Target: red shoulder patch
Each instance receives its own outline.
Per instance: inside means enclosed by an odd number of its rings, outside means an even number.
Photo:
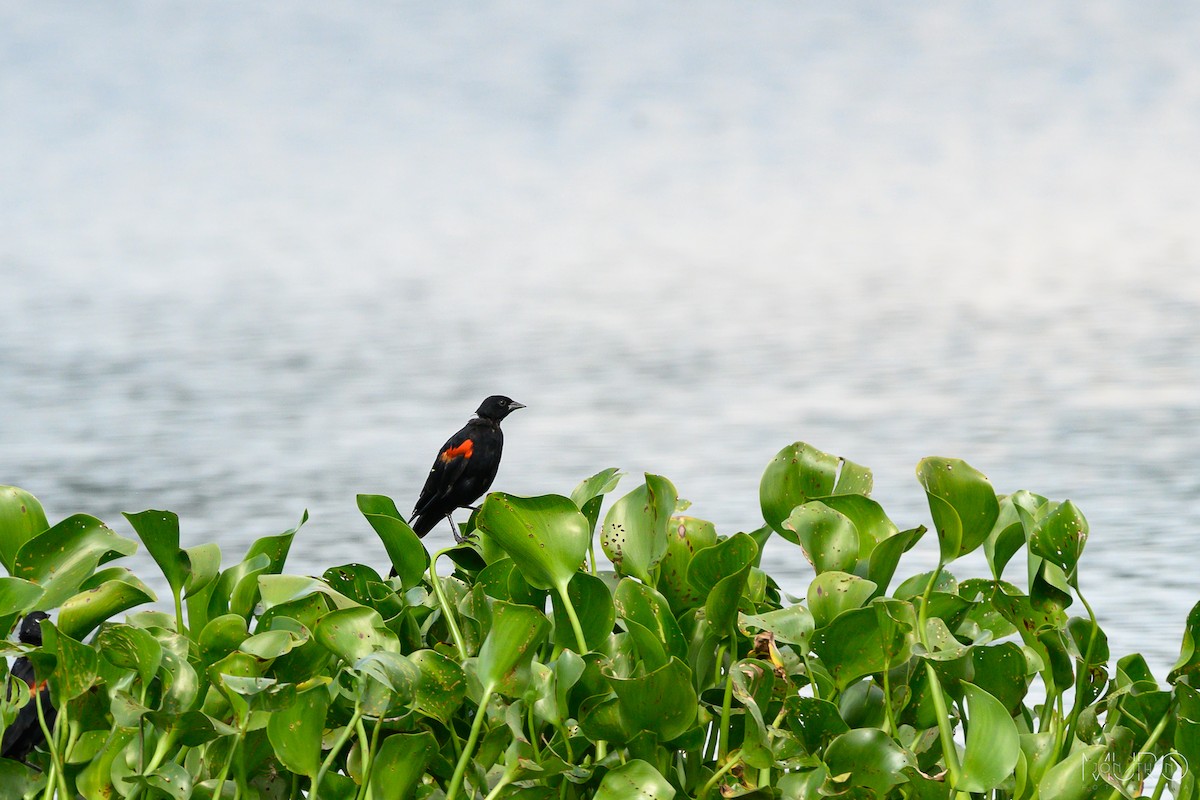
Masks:
[[[473,452],[473,440],[467,439],[460,445],[447,449],[441,453],[440,460],[447,463],[456,458],[461,457],[465,459],[470,459]]]

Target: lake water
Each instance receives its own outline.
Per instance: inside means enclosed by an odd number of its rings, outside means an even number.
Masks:
[[[293,546],[289,570],[309,573],[352,560],[382,565],[384,552],[354,507],[356,492],[386,493],[410,509],[437,447],[489,393],[506,393],[530,406],[506,421],[507,450],[496,488],[517,493],[563,492],[603,466],[665,474],[723,534],[760,525],[756,488],[764,465],[782,445],[800,439],[875,468],[877,497],[902,528],[929,522],[913,466],[924,455],[960,456],[987,473],[1001,493],[1023,488],[1080,504],[1092,526],[1081,579],[1118,653],[1143,651],[1162,678],[1176,657],[1185,614],[1200,597],[1200,399],[1200,6],[1107,2],[883,7],[864,3],[644,4],[631,1],[602,4],[142,3],[0,4],[0,481],[32,490],[54,518],[91,512],[128,534],[119,512],[168,507],[182,515],[185,545],[216,539],[232,559],[251,541],[313,516]],[[798,594],[811,572],[796,548],[774,544],[767,568]],[[934,551],[926,546],[901,571],[930,569]],[[956,572],[982,575],[977,559]]]

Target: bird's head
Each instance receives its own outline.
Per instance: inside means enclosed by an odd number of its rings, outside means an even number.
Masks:
[[[41,646],[43,642],[42,632],[39,621],[50,618],[48,614],[42,611],[35,611],[28,614],[22,622],[18,634],[18,638],[23,643],[36,646]]]
[[[497,422],[502,421],[510,412],[526,406],[501,395],[495,395],[487,398],[482,402],[476,412],[479,417]]]

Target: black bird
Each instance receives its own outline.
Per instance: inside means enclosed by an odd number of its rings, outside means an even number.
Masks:
[[[434,462],[410,519],[410,524],[417,535],[422,538],[443,518],[449,520],[456,540],[461,542],[462,538],[451,516],[455,509],[469,506],[488,490],[497,474],[503,447],[503,435],[499,423],[510,413],[525,406],[504,396],[496,395],[485,399],[476,411],[476,416],[444,444]]]
[[[0,757],[22,761],[34,749],[46,740],[39,722],[36,703],[41,703],[47,726],[52,729],[56,718],[56,710],[50,701],[49,689],[44,682],[39,684],[36,680],[33,666],[27,657],[23,656],[14,661],[10,674],[10,680],[22,680],[30,687],[32,696],[29,702],[21,708],[12,724],[5,729],[0,749]],[[40,647],[43,641],[40,621],[49,617],[45,612],[35,611],[26,616],[20,626],[18,637],[22,643]]]

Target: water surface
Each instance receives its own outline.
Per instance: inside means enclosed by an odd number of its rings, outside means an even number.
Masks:
[[[723,534],[758,527],[757,480],[782,445],[801,439],[875,468],[878,498],[903,528],[929,521],[912,468],[925,454],[960,456],[985,471],[1002,493],[1024,488],[1081,505],[1092,526],[1082,577],[1118,653],[1144,651],[1161,676],[1175,659],[1185,613],[1200,596],[1194,532],[1200,527],[1200,226],[1200,62],[1196,8],[1115,2],[879,9],[876,4],[559,4],[484,2],[461,7],[301,2],[281,5],[116,3],[0,6],[0,480],[34,491],[55,519],[82,510],[128,532],[119,512],[168,507],[182,515],[185,544],[217,539],[228,557],[312,513],[292,551],[290,570],[309,573],[351,560],[382,564],[384,552],[355,510],[355,492],[387,493],[409,508],[438,446],[489,393],[504,392],[530,406],[507,421],[508,447],[496,488],[518,493],[562,492],[603,466],[665,474]],[[781,543],[768,552],[769,569],[798,594],[811,573],[798,551]],[[933,565],[925,547],[907,571]]]

